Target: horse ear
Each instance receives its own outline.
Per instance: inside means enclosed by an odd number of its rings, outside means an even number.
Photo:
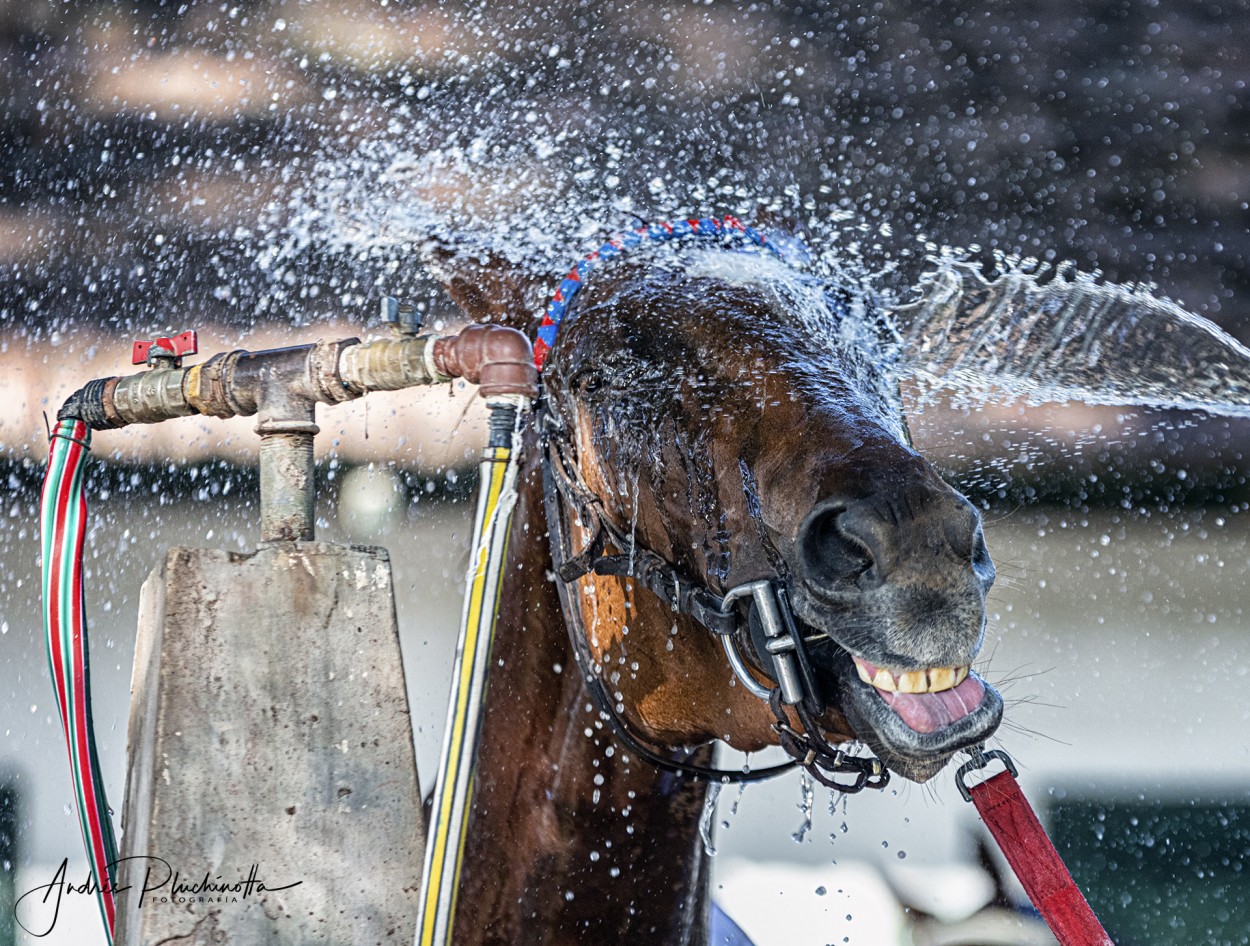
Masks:
[[[541,316],[549,279],[492,251],[458,246],[450,241],[432,240],[422,249],[429,270],[441,282],[453,301],[472,321],[498,323],[530,333]]]
[[[520,239],[503,244],[498,235],[512,233],[516,220],[551,202],[553,184],[538,174],[472,162],[454,153],[431,155],[394,173],[402,184],[404,199],[418,206],[417,217],[425,219],[419,251],[431,274],[440,281],[454,302],[475,322],[492,322],[530,332],[542,315],[546,293],[555,289],[548,267],[526,256],[526,245]]]
[[[756,208],[750,219],[756,227],[771,234],[782,234],[790,238],[798,238],[804,229],[799,219],[795,214],[784,211],[777,206],[761,203]]]

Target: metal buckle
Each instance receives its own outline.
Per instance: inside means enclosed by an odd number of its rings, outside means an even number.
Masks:
[[[795,653],[795,641],[788,629],[789,622],[784,619],[776,590],[771,581],[762,579],[737,586],[729,590],[722,600],[721,609],[727,613],[734,602],[749,595],[754,601],[768,641],[767,653],[756,655],[762,660],[771,659],[774,671],[773,676],[780,688],[784,702],[790,705],[798,704],[805,695]],[[755,695],[767,699],[767,691],[752,679],[750,684],[742,680]],[[742,663],[735,647],[730,658],[731,665]],[[730,653],[731,643],[727,634],[723,639],[728,656]]]
[[[994,758],[1002,762],[1013,778],[1018,776],[1018,771],[1013,761],[1007,753],[997,749],[985,751],[983,746],[977,746],[967,751],[973,758],[958,769],[955,776],[957,786],[965,801],[972,802],[971,792],[964,780],[964,776],[970,772],[985,769]]]

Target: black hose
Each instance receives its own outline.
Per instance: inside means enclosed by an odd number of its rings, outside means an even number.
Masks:
[[[491,404],[490,409],[488,447],[493,448],[508,448],[512,446],[512,439],[516,428],[517,410],[515,406],[508,404]]]
[[[93,430],[113,429],[124,425],[111,421],[104,410],[104,391],[111,378],[102,378],[90,381],[68,398],[57,413],[57,420],[78,419],[83,421]]]

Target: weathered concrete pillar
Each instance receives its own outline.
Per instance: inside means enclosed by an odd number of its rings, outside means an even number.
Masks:
[[[383,549],[285,541],[248,554],[174,548],[143,585],[129,727],[129,770],[123,819],[121,886],[117,943],[121,946],[236,944],[411,944],[415,932],[424,830],[397,630],[389,558]]]

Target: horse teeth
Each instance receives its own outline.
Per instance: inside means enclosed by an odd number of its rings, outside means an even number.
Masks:
[[[955,688],[968,678],[970,669],[968,665],[929,668],[894,672],[878,667],[859,658],[855,658],[856,671],[861,681],[882,691],[893,693],[914,694],[937,693]]]
[[[905,672],[898,675],[897,680],[897,691],[904,693],[924,693],[929,691],[930,687],[926,677],[926,670],[919,670]]]
[[[879,669],[876,675],[871,682],[871,685],[880,690],[891,692],[897,692],[896,684],[892,674],[887,670],[883,669]]]

